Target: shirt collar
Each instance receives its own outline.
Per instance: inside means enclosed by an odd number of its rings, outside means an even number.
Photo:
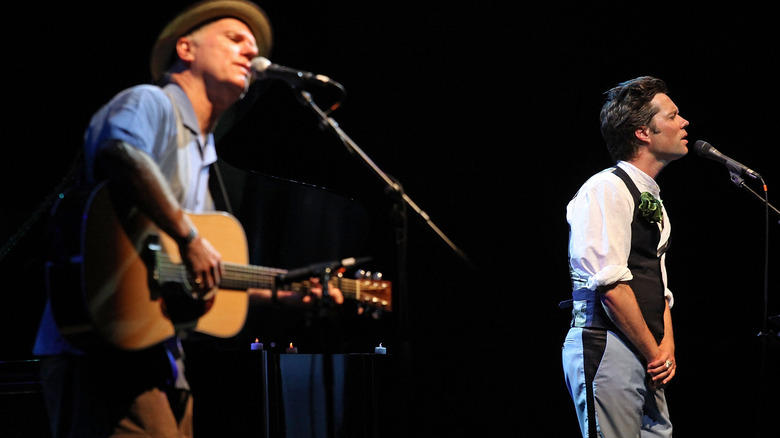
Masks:
[[[637,167],[625,161],[618,161],[617,165],[627,172],[627,173],[638,187],[641,192],[649,192],[656,197],[660,197],[660,188],[655,180]]]
[[[209,165],[216,161],[217,158],[213,133],[209,133],[204,139],[201,135],[198,122],[191,102],[182,88],[174,82],[169,82],[163,88],[173,100],[179,111],[181,122],[185,127],[191,131],[196,142],[201,151],[203,161],[205,165]]]
[[[177,84],[173,82],[170,82],[164,86],[164,90],[170,95],[179,109],[180,116],[183,124],[189,129],[198,137],[200,137],[200,131],[199,126],[194,109],[188,97],[182,88]]]

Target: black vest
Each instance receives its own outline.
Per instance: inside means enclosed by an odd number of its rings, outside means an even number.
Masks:
[[[615,167],[612,171],[624,181],[634,200],[635,208],[634,215],[632,220],[631,249],[628,260],[628,269],[632,272],[633,279],[628,282],[633,290],[647,326],[655,338],[656,342],[660,342],[664,334],[665,289],[661,269],[661,256],[668,247],[668,243],[659,252],[658,248],[661,232],[657,223],[651,223],[642,216],[639,210],[640,200],[640,192],[634,183],[625,171],[619,167]],[[573,315],[572,326],[593,327],[603,328],[619,332],[614,324],[607,315],[601,302],[598,291],[594,292],[583,288],[575,290],[572,295],[577,309],[576,303],[585,301],[585,319],[578,319],[575,311]]]

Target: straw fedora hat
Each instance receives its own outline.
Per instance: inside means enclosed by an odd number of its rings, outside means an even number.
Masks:
[[[252,2],[244,0],[207,0],[195,4],[182,12],[166,25],[158,37],[151,54],[150,67],[153,80],[158,82],[170,66],[176,43],[179,39],[204,23],[218,19],[228,17],[235,18],[245,23],[250,29],[256,40],[259,51],[259,56],[268,56],[272,46],[272,33],[270,23],[265,12]]]

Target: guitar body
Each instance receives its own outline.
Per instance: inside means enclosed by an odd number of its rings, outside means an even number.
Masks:
[[[49,264],[48,284],[55,319],[63,335],[82,348],[105,342],[121,349],[136,350],[149,347],[175,335],[193,331],[219,337],[235,336],[244,325],[248,307],[248,296],[244,290],[219,290],[209,302],[191,298],[186,290],[187,281],[183,268],[181,278],[158,285],[157,272],[151,268],[148,245],[160,245],[157,254],[173,264],[180,264],[181,260],[175,240],[156,228],[141,212],[118,213],[106,184],[89,191],[72,193],[61,200],[54,213],[55,241],[59,249]],[[238,221],[226,213],[189,215],[194,224],[221,254],[223,261],[246,264],[248,260],[246,237]],[[176,297],[175,304],[168,303],[166,296]]]

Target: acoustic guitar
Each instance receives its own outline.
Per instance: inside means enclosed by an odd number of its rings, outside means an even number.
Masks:
[[[208,239],[222,256],[224,272],[217,290],[205,300],[194,296],[175,240],[160,230],[140,212],[129,209],[118,214],[108,186],[105,182],[91,189],[73,190],[63,196],[53,211],[52,232],[55,251],[47,265],[47,283],[54,317],[62,334],[76,345],[86,348],[102,341],[121,349],[136,350],[153,346],[175,335],[193,331],[207,335],[224,338],[235,336],[244,327],[249,303],[247,290],[251,288],[268,289],[276,288],[307,293],[312,286],[308,281],[289,284],[278,284],[278,277],[288,270],[248,264],[247,240],[242,226],[236,218],[224,212],[189,215],[201,235]],[[340,289],[345,298],[385,310],[391,311],[391,282],[382,280],[344,278],[339,273],[329,284]]]

